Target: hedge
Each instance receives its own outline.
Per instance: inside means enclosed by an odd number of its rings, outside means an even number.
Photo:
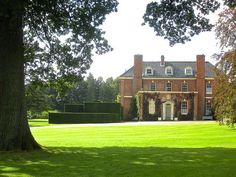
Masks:
[[[60,113],[49,113],[49,123],[65,124],[70,123],[107,123],[120,122],[121,120],[120,114],[114,113],[72,113],[62,112]]]
[[[65,104],[64,107],[64,112],[84,112],[84,105],[82,104]]]
[[[116,113],[120,114],[121,112],[121,107],[120,103],[84,103],[84,108],[85,112],[94,113]]]

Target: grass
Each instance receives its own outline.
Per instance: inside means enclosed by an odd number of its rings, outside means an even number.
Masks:
[[[47,127],[40,127],[32,128],[32,132],[39,143],[45,146],[44,151],[25,152],[21,153],[13,152],[0,152],[0,176],[18,176],[73,176],[91,177],[100,176],[109,176],[126,177],[130,176],[139,177],[153,177],[151,176],[170,177],[230,177],[236,176],[236,170],[235,166],[236,162],[236,130],[225,127],[221,127],[214,123],[207,124],[169,125],[122,126],[88,126],[69,128]]]
[[[48,123],[48,119],[28,119],[29,126],[32,127],[36,127],[47,126],[51,125]]]

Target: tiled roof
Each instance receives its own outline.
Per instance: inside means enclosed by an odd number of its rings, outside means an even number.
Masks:
[[[145,78],[151,77],[151,78],[155,77],[160,78],[195,78],[196,70],[196,62],[192,61],[182,62],[178,62],[172,61],[174,62],[165,61],[165,66],[164,68],[160,66],[160,62],[149,62],[144,61],[142,71],[144,79]],[[214,73],[213,70],[214,66],[209,62],[205,62],[205,77],[214,77]],[[121,75],[120,77],[133,77],[133,73],[134,67],[131,67],[131,68]],[[165,69],[166,66],[171,66],[173,69],[173,75],[168,76],[168,75],[165,74]],[[185,75],[185,68],[187,67],[190,66],[193,70],[193,75]],[[149,67],[153,69],[153,75],[149,76],[145,75],[145,68],[146,68]]]

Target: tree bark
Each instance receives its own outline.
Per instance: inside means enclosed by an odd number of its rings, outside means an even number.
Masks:
[[[23,33],[23,26],[22,22],[23,16],[23,4],[24,0],[9,0],[5,1],[1,1],[0,4],[0,72],[0,151],[19,150],[26,150],[39,149],[40,145],[36,142],[32,135],[27,121],[25,108],[24,77]]]

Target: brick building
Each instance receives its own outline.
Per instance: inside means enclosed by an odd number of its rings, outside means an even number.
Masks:
[[[121,99],[121,103],[124,109],[124,117],[127,118],[130,107],[130,102],[132,97],[136,95],[139,115],[139,120],[200,120],[208,118],[212,118],[211,114],[212,106],[212,89],[214,82],[214,75],[213,70],[214,66],[210,63],[205,61],[205,55],[196,55],[196,61],[185,61],[175,62],[165,61],[164,56],[161,56],[161,61],[143,61],[143,55],[134,55],[134,66],[128,70],[119,77],[119,86]]]

